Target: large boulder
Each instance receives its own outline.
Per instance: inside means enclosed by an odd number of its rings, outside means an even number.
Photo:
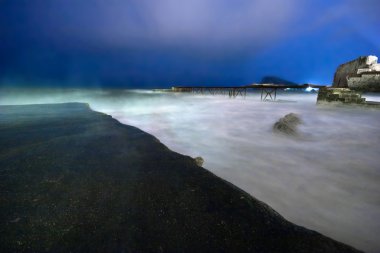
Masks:
[[[302,121],[298,115],[293,113],[290,113],[281,118],[274,124],[273,129],[274,132],[291,136],[298,136],[299,134],[297,130],[298,125],[302,123]]]

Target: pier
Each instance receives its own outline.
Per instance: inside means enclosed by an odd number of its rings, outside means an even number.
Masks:
[[[292,89],[320,88],[327,87],[324,85],[315,85],[311,84],[297,85],[263,84],[250,84],[252,85],[238,86],[204,86],[176,86],[172,87],[172,92],[186,92],[198,94],[206,94],[217,95],[215,94],[227,95],[231,98],[236,98],[234,97],[240,96],[245,97],[247,94],[247,90],[252,89],[261,90],[261,101],[265,101],[268,100],[272,101],[276,100],[277,94],[277,90]]]

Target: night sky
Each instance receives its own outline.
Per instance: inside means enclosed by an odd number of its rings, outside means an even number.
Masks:
[[[242,85],[258,82],[266,75],[275,76],[299,83],[309,83],[330,84],[337,65],[362,55],[380,55],[380,0],[374,0],[238,0],[0,0],[0,84],[4,85],[116,87],[169,87],[175,85]]]

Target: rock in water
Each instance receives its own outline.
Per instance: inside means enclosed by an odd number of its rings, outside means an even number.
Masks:
[[[292,224],[267,205],[234,186],[195,164],[194,159],[171,151],[154,137],[134,127],[121,124],[109,116],[92,111],[84,104],[59,104],[55,105],[0,106],[0,252],[237,252],[284,253],[311,252],[350,253],[359,251],[308,229]]]
[[[298,115],[293,113],[291,113],[286,115],[274,124],[273,129],[274,132],[293,136],[297,136],[298,135],[297,126],[302,123],[302,122]]]
[[[194,159],[196,163],[199,167],[202,167],[204,163],[204,159],[201,157],[198,157],[194,158]]]

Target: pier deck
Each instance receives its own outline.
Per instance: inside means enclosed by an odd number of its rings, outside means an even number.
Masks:
[[[239,96],[245,97],[248,89],[257,89],[261,90],[261,101],[270,100],[276,100],[277,94],[277,89],[299,89],[314,88],[318,88],[327,87],[324,85],[315,85],[311,84],[297,85],[288,85],[266,84],[250,84],[252,85],[238,86],[176,86],[172,87],[172,91],[177,92],[187,92],[201,94],[210,94],[214,95],[219,94],[224,95],[228,94],[232,98]]]

